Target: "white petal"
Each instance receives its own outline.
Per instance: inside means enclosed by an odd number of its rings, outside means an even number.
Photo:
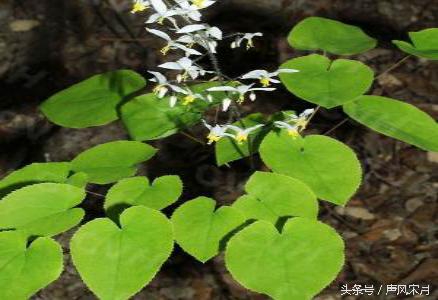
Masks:
[[[231,104],[232,100],[228,98],[227,98],[222,101],[223,109],[224,112],[228,110],[228,109]]]
[[[158,98],[163,98],[166,94],[168,91],[168,89],[164,87],[162,87],[159,91]]]
[[[165,39],[165,40],[170,42],[171,40],[170,36],[166,33],[162,31],[159,30],[146,28],[147,31],[163,39]]]
[[[177,97],[175,96],[171,96],[169,100],[169,103],[170,107],[174,107],[175,106],[177,101]]]
[[[300,117],[306,117],[312,115],[314,113],[315,109],[307,109],[303,111],[300,115]]]
[[[183,69],[187,70],[188,69],[193,65],[193,61],[190,59],[186,57],[179,59],[178,62],[183,68]]]
[[[178,93],[186,93],[186,91],[182,88],[178,86],[174,85],[169,85],[170,88],[174,91]]]
[[[211,92],[215,91],[225,91],[236,92],[236,88],[229,86],[221,86],[217,87],[213,87],[206,90]]]
[[[222,40],[223,36],[223,34],[221,30],[217,27],[213,27],[209,29],[208,32],[212,37],[218,40]]]
[[[179,37],[176,41],[180,43],[190,44],[195,42],[194,38],[189,35],[186,35]]]
[[[190,33],[206,29],[207,27],[205,25],[199,24],[196,24],[192,25],[188,25],[184,27],[177,31],[178,34]]]
[[[148,71],[148,73],[152,74],[158,82],[160,84],[166,83],[167,81],[166,77],[162,74],[160,72]],[[154,81],[154,79],[151,79],[151,81]]]
[[[158,13],[163,14],[167,11],[167,7],[166,6],[162,0],[150,0],[150,2],[152,6]]]
[[[254,91],[273,91],[277,89],[275,88],[254,88],[250,90]]]
[[[268,72],[264,70],[255,70],[250,72],[240,77],[243,79],[257,79],[263,77],[268,77]]]
[[[294,73],[299,72],[299,70],[293,69],[280,69],[276,72],[281,73]]]
[[[249,97],[251,101],[255,101],[256,99],[256,94],[252,92]]]
[[[241,132],[244,130],[240,128],[240,127],[232,125],[227,125],[227,128],[231,129],[236,132]]]
[[[152,14],[145,23],[149,24],[157,22],[161,17],[161,15],[157,13],[153,14]]]
[[[209,129],[211,131],[213,128],[214,127],[210,125],[204,120],[202,120],[203,123],[205,127]]]
[[[174,62],[167,62],[169,63],[165,63],[158,66],[158,67],[167,69],[176,70],[183,70],[182,66],[178,63]]]

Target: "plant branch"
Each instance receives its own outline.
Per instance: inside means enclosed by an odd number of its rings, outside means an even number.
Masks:
[[[400,66],[405,62],[411,57],[411,55],[407,55],[396,63],[380,74],[375,78],[378,79],[385,75],[386,74],[392,71]]]

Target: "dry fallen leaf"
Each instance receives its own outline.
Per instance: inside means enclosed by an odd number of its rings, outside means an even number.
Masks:
[[[20,20],[15,20],[9,23],[9,26],[12,31],[17,32],[24,32],[29,31],[36,27],[40,25],[40,23],[38,20],[34,20],[22,19]]]

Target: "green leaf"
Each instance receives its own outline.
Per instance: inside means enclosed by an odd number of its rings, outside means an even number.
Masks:
[[[80,172],[74,174],[67,179],[66,182],[67,183],[77,187],[84,188],[85,188],[88,182],[88,176],[86,173]]]
[[[349,55],[358,54],[372,49],[376,46],[377,41],[366,34],[358,27],[345,24],[341,22],[329,19],[318,17],[308,17],[296,25],[289,34],[288,40],[290,45],[295,48],[301,50],[321,50],[340,55]]]
[[[160,99],[153,93],[148,94],[137,97],[122,106],[121,113],[122,119],[131,137],[138,141],[143,141],[164,138],[196,124],[201,120],[203,112],[209,107],[225,97],[223,92],[212,92],[211,94],[214,98],[212,104],[201,100],[196,100],[191,106],[185,106],[179,103],[174,107],[170,107],[169,102],[169,97]],[[219,83],[201,83],[190,88],[196,93],[202,93],[207,89],[214,86],[219,85]]]
[[[0,233],[0,299],[5,300],[23,300],[28,299],[39,290],[51,283],[59,277],[63,268],[63,256],[61,246],[56,242],[49,238],[39,238],[35,240],[27,247],[27,243],[26,236],[18,231],[6,231]]]
[[[123,209],[130,206],[140,205],[159,210],[163,209],[177,201],[182,194],[183,184],[181,180],[178,176],[165,176],[155,179],[151,185],[147,177],[134,177],[121,180],[110,189],[107,194],[105,204],[105,208],[107,211],[114,210],[118,212]]]
[[[97,297],[102,300],[119,300],[128,299],[142,289],[155,275],[170,255],[173,248],[173,238],[171,222],[160,212],[143,206],[137,206],[126,209],[120,217],[121,228],[107,218],[96,219],[82,226],[72,238],[70,246],[73,262],[84,282]]]
[[[409,36],[413,44],[403,41],[395,40],[392,42],[401,50],[409,54],[420,57],[433,60],[438,60],[438,28],[430,28],[421,31],[415,32],[409,32]]]
[[[317,135],[311,135],[304,138],[291,138],[284,130],[278,133],[272,132],[263,141],[260,149],[260,153],[263,160],[274,172],[285,174],[300,180],[306,184],[311,188],[318,198],[340,205],[344,205],[356,191],[360,184],[361,180],[361,166],[353,150],[346,145],[334,139],[325,136]]]
[[[425,150],[438,152],[438,124],[434,119],[424,112],[414,106],[404,102],[384,97],[376,96],[364,96],[344,106],[345,113],[355,120],[368,127],[378,132],[416,146]]]
[[[137,168],[137,164],[148,160],[156,153],[156,149],[146,144],[133,141],[114,141],[96,146],[85,151],[72,160],[72,169],[76,172],[82,172],[87,174],[89,183],[106,184],[114,182],[126,177],[129,177],[135,175]]]
[[[27,232],[29,236],[35,235],[40,236],[53,236],[69,229],[77,225],[82,219],[84,215],[84,211],[80,208],[73,208],[81,203],[85,196],[84,190],[68,184],[50,183],[42,183],[40,184],[30,185],[9,194],[0,201],[0,229],[19,229]]]
[[[223,206],[215,211],[216,202],[212,199],[205,197],[199,197],[185,203],[175,210],[171,218],[174,228],[176,241],[184,251],[191,255],[201,262],[205,262],[217,255],[220,251],[221,243],[235,230],[244,223],[245,219],[239,211],[231,207]]]
[[[227,246],[225,254],[226,267],[234,278],[245,287],[251,290],[268,295],[277,300],[302,300],[311,299],[332,281],[333,281],[342,268],[344,261],[344,244],[342,239],[333,228],[315,220],[297,217],[288,221],[280,234],[272,223],[259,221],[245,228],[232,237]]]
[[[359,61],[342,59],[331,61],[327,57],[315,54],[288,60],[279,68],[295,69],[301,72],[290,74],[282,73],[280,76],[282,82],[290,92],[298,97],[310,102],[320,105],[326,108],[332,108],[351,101],[367,92],[372,85],[374,74],[370,68]]]
[[[0,190],[1,194],[9,192],[15,189],[20,188],[27,185],[32,184],[43,182],[64,182],[67,178],[71,168],[70,163],[66,162],[59,163],[33,163],[13,172],[1,180],[0,181]]]
[[[41,106],[41,110],[49,120],[58,125],[71,128],[87,128],[85,127],[104,125],[118,119],[117,105],[128,95],[143,88],[146,84],[145,79],[139,74],[133,71],[127,70],[120,70],[93,76],[62,91],[54,95],[45,101]]]
[[[245,141],[240,144],[236,142],[233,138],[229,137],[223,138],[217,142],[215,146],[216,158],[218,166],[221,166],[230,162],[244,158],[258,152],[258,149],[262,140],[266,135],[271,127],[263,127],[251,133],[249,137],[249,142]],[[240,121],[232,124],[241,128],[248,128],[260,124],[265,124],[266,121],[262,114],[258,113],[254,113],[247,116]]]
[[[245,189],[248,195],[243,196],[233,203],[233,207],[239,210],[245,215],[247,219],[264,220],[275,224],[284,217],[298,216],[316,219],[318,212],[318,204],[316,196],[307,185],[296,179],[283,175],[265,172],[255,172],[250,178],[246,184]]]

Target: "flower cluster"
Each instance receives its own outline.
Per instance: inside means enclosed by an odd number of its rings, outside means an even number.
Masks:
[[[250,134],[254,132],[258,129],[264,126],[263,124],[259,124],[248,128],[241,128],[237,126],[233,125],[217,125],[213,126],[208,124],[204,119],[203,121],[204,125],[209,129],[209,133],[207,137],[208,140],[208,144],[213,144],[211,143],[217,142],[224,137],[230,137],[236,140],[240,144],[247,141]],[[233,133],[228,132],[230,129]]]
[[[167,96],[171,107],[179,104],[187,107],[196,101],[213,102],[213,92],[224,92],[224,98],[220,100],[223,112],[227,112],[233,103],[236,108],[246,100],[256,101],[256,92],[269,92],[277,89],[271,86],[280,82],[277,78],[280,73],[293,73],[299,71],[291,69],[281,69],[271,72],[264,70],[254,70],[232,80],[221,73],[215,56],[219,42],[229,38],[233,39],[230,44],[231,49],[240,48],[243,44],[248,50],[254,47],[254,39],[264,35],[260,33],[236,33],[226,37],[220,29],[202,22],[202,10],[209,7],[217,2],[217,0],[134,0],[133,4],[132,13],[150,12],[145,22],[147,31],[163,40],[164,44],[160,51],[163,55],[167,55],[170,51],[179,51],[182,57],[175,61],[166,62],[158,66],[159,68],[177,73],[174,79],[169,79],[161,73],[156,71],[149,72],[154,78],[150,80],[157,83],[154,92],[160,100]],[[239,143],[247,140],[249,134],[263,125],[243,129],[230,125],[217,125],[212,126],[205,123],[210,131],[208,137],[209,143],[217,141],[224,136],[234,137]],[[216,80],[220,84],[216,86],[211,87],[200,93],[192,91],[187,83],[197,81],[206,82]],[[292,127],[296,125],[297,133],[305,127],[301,115],[296,120],[292,118],[284,122],[278,122],[276,126],[282,126],[292,132]],[[205,56],[209,57],[212,63],[212,70],[206,70],[196,62]],[[247,83],[244,81],[257,81]],[[212,76],[205,80],[206,76]],[[230,134],[229,130],[235,132]]]

